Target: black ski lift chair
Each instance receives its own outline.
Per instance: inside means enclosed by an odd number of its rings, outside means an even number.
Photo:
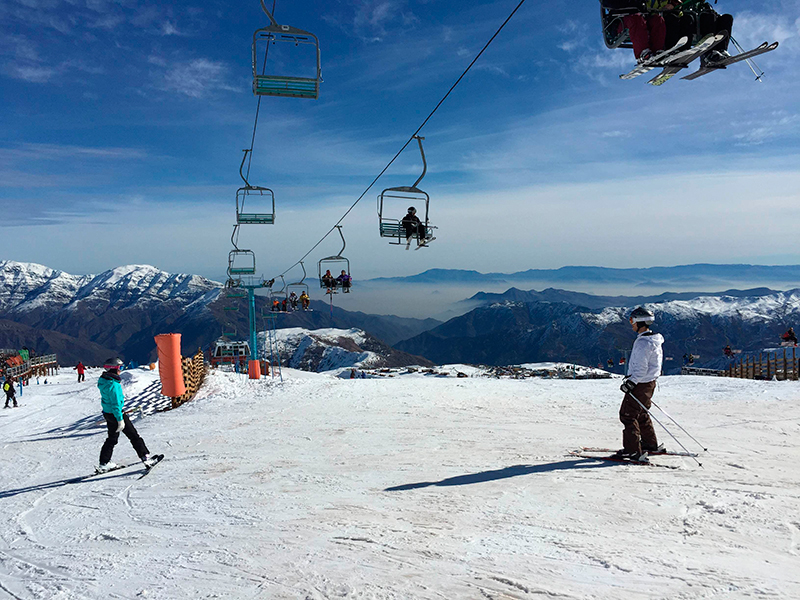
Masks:
[[[253,84],[253,91],[255,95],[260,95],[317,99],[321,80],[321,66],[319,42],[316,36],[308,32],[285,25],[279,25],[266,7],[264,0],[260,0],[262,9],[269,19],[271,24],[254,32],[252,48]],[[316,69],[311,77],[290,76],[273,74],[267,74],[267,63],[268,47],[278,42],[291,42],[298,48],[301,44],[314,46],[316,57]],[[263,60],[259,65],[259,57],[263,53]]]
[[[343,244],[341,251],[336,255],[326,257],[320,260],[318,264],[318,271],[320,286],[323,289],[329,289],[332,293],[336,293],[336,289],[339,285],[337,277],[343,269],[349,277],[350,275],[350,264],[348,259],[343,256],[346,244],[342,231],[342,226],[338,225],[336,227],[341,237]],[[323,280],[324,272],[330,270],[333,278],[333,283]],[[350,287],[343,289],[344,293],[349,293]]]
[[[238,249],[230,250],[228,262],[228,274],[229,278],[234,278],[234,276],[251,275],[256,272],[255,253],[250,250],[242,250]]]
[[[300,265],[303,271],[303,276],[301,280],[297,282],[291,283],[286,286],[287,293],[292,293],[290,292],[295,291],[298,298],[304,290],[308,294],[310,290],[308,284],[304,283],[304,281],[307,275],[304,265],[303,261],[300,261]]]
[[[627,28],[624,27],[622,20],[624,16],[640,12],[643,10],[643,2],[635,0],[600,0],[602,25],[603,29],[603,39],[606,46],[611,49],[620,48],[633,48]]]
[[[240,176],[246,185],[236,191],[236,224],[275,224],[275,199],[274,192],[268,188],[250,185],[243,172],[244,165],[251,149],[245,149],[243,158],[240,168]],[[250,208],[254,203],[254,209]]]
[[[426,174],[427,165],[422,143],[423,137],[414,136],[418,142],[423,164],[423,169],[422,173],[412,186],[388,188],[382,191],[378,198],[379,236],[391,239],[390,244],[400,245],[406,242],[406,231],[402,224],[402,218],[394,218],[385,216],[386,206],[394,214],[400,214],[409,206],[419,207],[424,204],[424,219],[420,220],[424,228],[424,242],[433,241],[433,231],[434,227],[429,224],[429,207],[430,199],[428,194],[417,187]],[[418,232],[411,237],[418,238]]]

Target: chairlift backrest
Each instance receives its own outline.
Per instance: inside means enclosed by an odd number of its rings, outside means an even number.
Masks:
[[[270,25],[254,32],[252,47],[253,91],[255,95],[261,95],[317,99],[321,80],[321,62],[318,38],[309,32],[285,25],[279,25],[261,0],[261,8],[270,20]],[[313,77],[305,76],[294,76],[267,73],[268,47],[278,42],[290,42],[296,46],[305,45],[311,45],[315,48],[316,66]],[[264,59],[259,70],[259,58],[262,46],[264,50]]]

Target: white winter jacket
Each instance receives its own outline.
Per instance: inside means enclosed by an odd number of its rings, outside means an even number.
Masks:
[[[662,335],[648,330],[640,334],[634,342],[628,366],[628,376],[635,384],[655,381],[661,373],[663,357],[662,346],[664,339]]]

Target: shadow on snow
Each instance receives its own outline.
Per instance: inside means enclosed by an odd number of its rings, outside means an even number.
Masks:
[[[435,486],[442,487],[468,485],[520,476],[564,470],[605,468],[616,466],[616,463],[604,462],[599,462],[593,459],[578,459],[535,465],[516,465],[500,469],[452,477],[436,482],[422,482],[406,484],[387,488],[383,491],[403,491]]]

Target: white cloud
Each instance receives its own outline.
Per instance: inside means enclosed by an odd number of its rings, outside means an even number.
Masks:
[[[33,83],[46,83],[56,74],[56,70],[52,68],[31,66],[12,66],[9,71],[9,73],[12,77]]]
[[[236,87],[228,82],[228,66],[221,62],[203,58],[164,64],[166,71],[160,75],[161,81],[158,86],[161,90],[174,91],[193,98],[201,98],[217,91],[241,91],[241,87]],[[159,60],[153,59],[152,64],[160,64]]]

